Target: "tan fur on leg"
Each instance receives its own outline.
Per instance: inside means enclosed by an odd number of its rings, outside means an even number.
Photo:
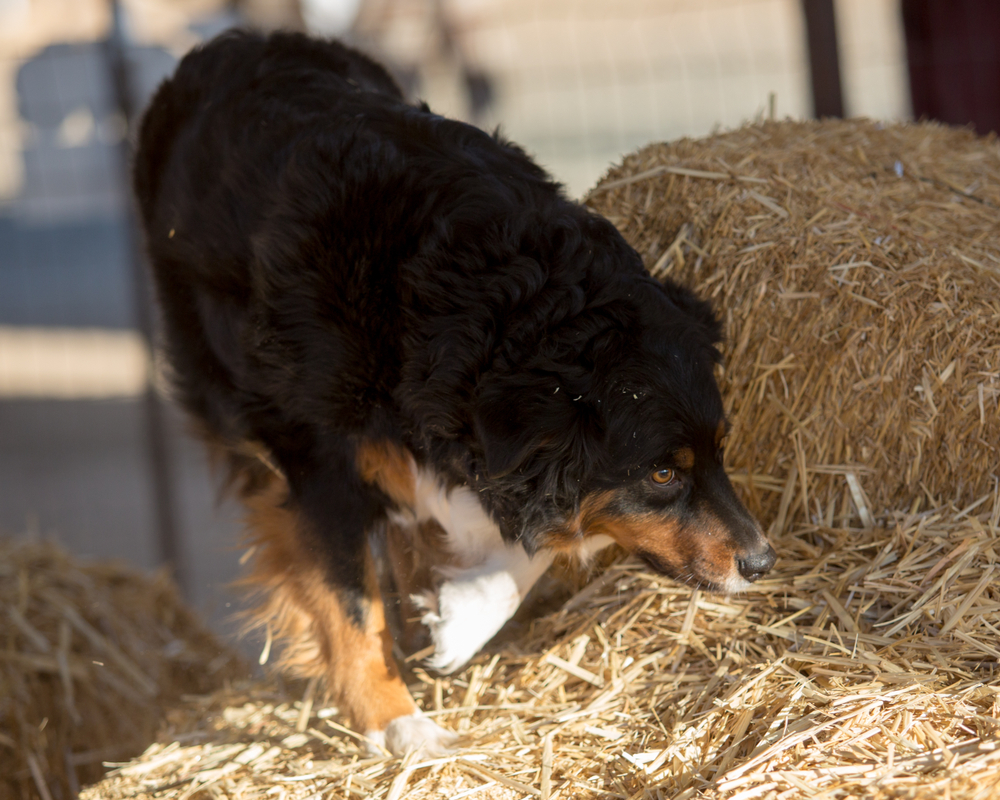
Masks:
[[[351,619],[339,597],[327,581],[315,555],[306,551],[300,531],[304,522],[294,508],[287,506],[288,493],[286,483],[274,477],[263,490],[248,498],[250,536],[255,547],[252,573],[243,581],[262,592],[263,602],[254,613],[254,627],[266,627],[284,644],[277,666],[300,678],[321,677],[331,700],[339,705],[359,732],[382,731],[396,718],[413,714],[417,711],[391,654],[392,642],[369,552],[366,559],[364,625],[359,628]]]

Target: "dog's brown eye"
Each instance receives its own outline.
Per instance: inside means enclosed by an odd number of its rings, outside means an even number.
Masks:
[[[659,485],[665,486],[676,482],[676,475],[674,470],[669,468],[657,470],[650,475],[653,482]]]

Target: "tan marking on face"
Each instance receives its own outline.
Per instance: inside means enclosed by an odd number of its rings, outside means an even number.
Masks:
[[[603,534],[609,536],[618,544],[631,552],[648,552],[673,569],[681,570],[685,560],[678,536],[680,525],[676,520],[652,512],[624,515],[608,510],[615,498],[615,492],[607,491],[585,497],[581,504],[580,527],[589,535]]]
[[[681,448],[673,454],[674,461],[679,468],[690,471],[693,467],[695,462],[695,456],[694,451],[690,448]]]
[[[404,448],[387,441],[363,440],[358,446],[356,452],[356,462],[359,474],[364,481],[377,486],[396,503],[402,506],[412,507],[415,503],[415,481],[411,467],[412,457]]]
[[[581,553],[585,553],[588,544],[592,537],[606,533],[593,524],[592,516],[586,509],[596,507],[597,500],[592,497],[584,498],[582,510],[569,518],[562,523],[543,533],[539,539],[538,545],[540,549],[548,550],[559,556],[566,557],[572,561],[580,557]],[[602,493],[600,497],[610,496],[610,493]],[[585,562],[588,557],[584,555]]]
[[[543,533],[539,540],[539,547],[553,552],[559,555],[570,556],[577,550],[582,542],[591,532],[584,530],[582,526],[582,513],[577,513],[571,517],[567,518],[564,522]]]
[[[695,530],[693,535],[698,542],[701,562],[705,567],[705,571],[710,573],[709,577],[717,583],[724,584],[730,580],[740,578],[736,562],[736,556],[729,532],[719,518],[709,512],[703,511],[696,516],[692,523]]]
[[[417,711],[392,655],[392,643],[371,555],[366,551],[363,600],[364,622],[358,626],[335,589],[329,584],[316,557],[305,544],[304,521],[290,502],[286,482],[276,479],[262,491],[247,500],[250,537],[255,547],[252,572],[243,582],[262,592],[264,602],[253,612],[252,627],[263,627],[284,645],[277,664],[297,677],[322,677],[328,697],[350,716],[354,726],[361,731],[383,730],[392,719]]]
[[[689,576],[695,580],[710,581],[722,587],[734,579],[739,580],[734,551],[729,534],[718,518],[707,512],[702,512],[684,526],[675,518],[653,511],[625,515],[611,511],[616,494],[612,491],[599,493],[587,497],[581,502],[580,525],[587,534],[606,534],[628,551],[651,555],[678,576]]]

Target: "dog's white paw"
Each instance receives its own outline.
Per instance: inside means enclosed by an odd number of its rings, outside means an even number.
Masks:
[[[460,577],[443,581],[436,595],[426,594],[412,597],[414,604],[425,611],[420,620],[428,627],[435,651],[425,662],[428,667],[445,674],[453,672],[469,661],[496,633],[517,609],[522,599],[515,578],[505,571],[462,572]]]
[[[456,734],[441,727],[418,712],[413,714],[396,718],[390,722],[383,731],[370,731],[366,735],[372,744],[368,747],[372,755],[381,755],[377,748],[383,747],[396,756],[402,756],[409,752],[419,751],[428,756],[434,757],[448,755],[452,750],[457,738]]]

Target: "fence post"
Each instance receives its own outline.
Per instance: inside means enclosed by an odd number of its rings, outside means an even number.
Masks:
[[[137,110],[134,105],[122,18],[123,9],[119,0],[109,0],[112,22],[106,46],[107,57],[116,104],[126,121],[127,134],[120,143],[120,186],[124,203],[127,245],[133,282],[133,299],[136,324],[145,344],[152,368],[153,339],[153,310],[151,289],[145,257],[138,233],[138,221],[129,178],[132,153],[132,137],[137,119]],[[174,578],[184,594],[188,588],[186,566],[176,524],[174,478],[168,431],[167,409],[155,389],[152,370],[148,376],[143,398],[146,433],[146,448],[153,499],[154,527],[159,558],[172,569]]]
[[[815,118],[844,116],[843,101],[834,0],[802,0],[802,8],[805,22],[813,101],[813,114]]]

